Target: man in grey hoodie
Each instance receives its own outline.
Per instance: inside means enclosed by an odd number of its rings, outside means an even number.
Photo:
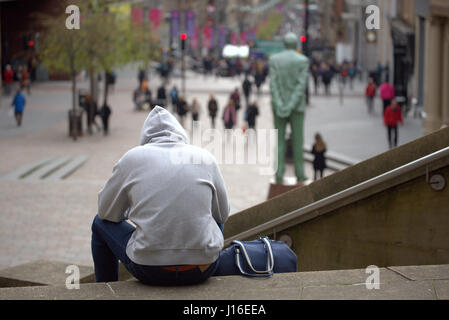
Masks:
[[[220,251],[223,247],[223,226],[229,215],[229,205],[224,182],[215,158],[206,150],[189,144],[186,132],[172,114],[157,105],[149,114],[144,123],[141,133],[140,145],[128,151],[114,167],[112,175],[98,195],[98,213],[92,224],[92,251],[97,282],[118,281],[118,259],[138,279],[144,283],[158,285],[185,285],[203,282],[215,272]]]

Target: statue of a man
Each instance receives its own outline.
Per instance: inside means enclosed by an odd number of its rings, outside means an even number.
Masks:
[[[271,96],[275,127],[278,131],[278,166],[276,174],[276,183],[282,184],[285,170],[285,164],[286,142],[285,135],[287,123],[290,123],[292,135],[293,153],[295,172],[298,182],[306,180],[303,163],[303,130],[304,116],[306,105],[306,99],[305,92],[308,81],[309,61],[307,57],[296,52],[297,44],[297,36],[293,33],[288,33],[284,38],[284,42],[285,50],[272,56],[269,61],[270,70],[269,71]]]

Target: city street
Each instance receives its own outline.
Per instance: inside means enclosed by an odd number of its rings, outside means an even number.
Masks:
[[[133,110],[132,93],[137,84],[137,71],[130,67],[117,72],[117,83],[109,98],[112,110],[109,136],[104,136],[94,128],[94,134],[90,136],[86,134],[75,142],[68,135],[67,113],[71,104],[71,92],[70,83],[66,81],[37,83],[33,84],[30,95],[26,94],[27,103],[21,128],[16,127],[14,118],[9,116],[8,112],[12,97],[2,97],[2,105],[0,109],[0,148],[2,155],[1,177],[28,164],[50,157],[87,155],[89,160],[66,179],[55,181],[46,180],[30,181],[0,179],[0,205],[3,209],[3,220],[0,226],[0,268],[16,265],[38,259],[47,259],[80,264],[92,264],[90,249],[90,223],[97,211],[97,194],[111,174],[113,165],[128,150],[138,144],[141,126],[148,112]],[[330,97],[323,96],[322,89],[317,96],[312,95],[306,114],[305,127],[305,144],[312,145],[315,132],[321,132],[330,152],[359,161],[363,160],[388,150],[386,131],[381,119],[381,101],[377,98],[374,115],[368,115],[365,100],[363,95],[365,84],[356,82],[353,90],[345,88],[343,103],[341,105],[337,85],[332,86]],[[269,184],[273,177],[259,174],[260,165],[236,165],[222,164],[221,168],[228,192],[233,213],[266,200]],[[241,81],[237,78],[223,78],[207,77],[189,72],[186,81],[186,88],[188,103],[196,96],[201,106],[200,122],[203,129],[210,128],[210,123],[207,113],[207,103],[210,93],[214,93],[219,104],[218,130],[223,128],[221,117],[225,103],[233,89],[237,86],[241,91]],[[265,83],[258,101],[260,116],[257,120],[257,129],[273,129],[273,124],[268,83]],[[422,120],[407,116],[404,121],[404,126],[399,128],[399,144],[404,144],[422,135]],[[160,83],[159,77],[152,72],[149,79],[149,84],[154,96]],[[168,92],[174,83],[181,89],[181,80],[175,77],[167,88]],[[306,175],[313,179],[313,171],[310,163],[306,163]],[[238,129],[243,125],[243,110],[238,113]],[[81,81],[78,88],[87,88],[89,82]],[[190,114],[186,126],[190,132]],[[292,168],[288,168],[287,176],[292,175]]]

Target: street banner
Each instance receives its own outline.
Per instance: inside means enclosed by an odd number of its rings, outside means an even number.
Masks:
[[[212,34],[213,32],[212,27],[208,26],[204,26],[203,29],[203,48],[210,49],[212,46]]]
[[[162,21],[162,11],[159,9],[150,9],[149,11],[149,15],[150,29],[151,33],[156,39],[160,39],[159,29],[161,21]]]
[[[256,40],[255,31],[254,29],[250,29],[250,30],[245,31],[245,35],[247,43],[254,42]]]
[[[196,25],[194,28],[194,32],[190,39],[189,43],[192,50],[195,50],[199,48],[199,29]]]
[[[171,33],[171,37],[173,38],[177,38],[179,34],[180,20],[180,15],[178,10],[172,10],[171,13],[170,23]]]
[[[240,35],[240,45],[245,45],[247,43],[246,34],[245,32],[241,32]]]
[[[225,27],[219,27],[218,34],[218,45],[221,49],[222,48],[226,45],[227,41],[226,36],[227,38],[227,31]]]
[[[216,47],[216,43],[217,31],[215,28],[211,27],[211,48],[215,48]]]
[[[230,36],[230,40],[231,44],[236,45],[238,45],[238,37],[236,32],[231,32]]]
[[[189,38],[193,37],[195,33],[195,13],[191,10],[187,10],[185,14],[185,27],[186,33]]]
[[[121,17],[125,17],[129,18],[131,15],[131,4],[129,3],[125,3],[123,4],[118,4],[114,6],[109,7],[109,10],[114,13],[120,16]]]
[[[139,24],[142,23],[143,19],[143,9],[141,8],[132,8],[131,11],[131,20],[135,23]]]

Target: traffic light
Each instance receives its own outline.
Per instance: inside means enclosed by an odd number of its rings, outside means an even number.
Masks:
[[[35,43],[33,34],[28,34],[24,36],[23,37],[23,45],[25,50],[33,50],[35,46]]]
[[[180,34],[181,44],[181,50],[184,51],[185,49],[185,43],[187,38],[187,34],[186,33],[182,33]]]
[[[305,35],[301,35],[303,36],[300,36],[300,40],[303,44],[304,43],[308,40],[307,39]]]

